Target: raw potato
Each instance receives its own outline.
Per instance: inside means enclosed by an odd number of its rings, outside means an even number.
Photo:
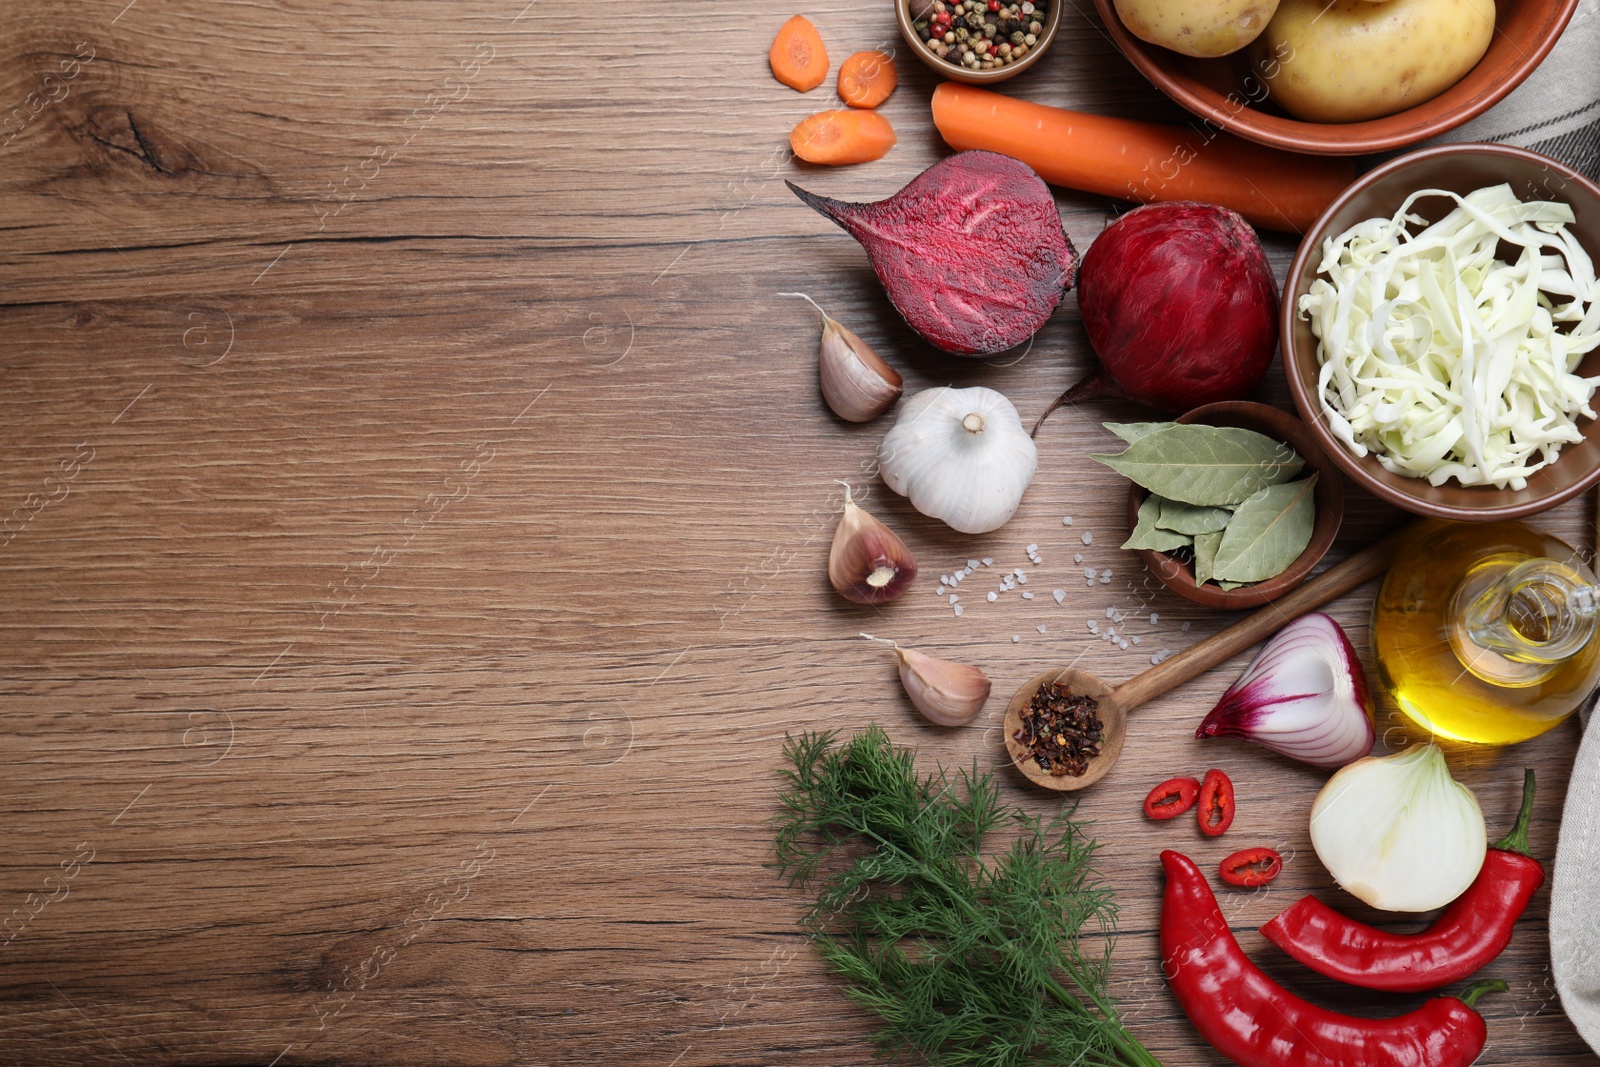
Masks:
[[[1194,57],[1214,57],[1229,54],[1247,46],[1263,32],[1279,5],[1279,0],[1122,0],[1115,0],[1116,11],[1127,29],[1142,40]]]
[[[1464,77],[1484,55],[1493,36],[1495,10],[1492,0],[1390,0],[1380,3],[1357,0],[1283,0],[1256,47],[1271,58],[1257,63],[1280,106],[1299,119],[1320,122],[1354,122],[1390,115],[1434,98]]]

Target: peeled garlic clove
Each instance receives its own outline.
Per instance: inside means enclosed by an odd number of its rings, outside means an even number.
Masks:
[[[897,656],[902,684],[910,700],[928,720],[938,725],[951,727],[964,725],[972,720],[982,708],[991,692],[991,682],[981,670],[975,667],[943,660],[891,643]],[[860,635],[870,640],[885,641],[866,634]]]
[[[1339,768],[1370,753],[1375,740],[1372,699],[1358,656],[1341,627],[1328,615],[1319,612],[1305,615],[1289,624],[1272,637],[1195,731],[1198,739],[1226,736],[1239,736],[1280,754],[1320,768]]]
[[[854,503],[847,484],[845,504],[831,547],[828,565],[830,583],[839,594],[856,603],[877,604],[893,599],[907,588],[917,573],[917,564],[911,552],[900,538],[884,525]]]
[[[994,531],[1011,518],[1037,470],[1037,449],[1007,397],[985,386],[960,389],[943,387],[920,392],[902,406],[896,422],[879,447],[880,472],[885,483],[894,491],[907,497],[919,512],[941,520],[963,534]]]
[[[851,330],[824,314],[819,356],[819,381],[822,394],[829,407],[842,419],[857,423],[870,421],[887,411],[902,394],[902,377]]]

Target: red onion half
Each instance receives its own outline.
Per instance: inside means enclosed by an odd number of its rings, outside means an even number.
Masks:
[[[1177,414],[1211,402],[1243,398],[1260,382],[1273,358],[1278,339],[1279,289],[1256,233],[1242,217],[1227,208],[1192,202],[1171,202],[1138,207],[1121,216],[1099,235],[1082,258],[1078,279],[1078,301],[1084,327],[1102,366],[1054,403],[1118,396]]]
[[[1358,656],[1341,627],[1326,613],[1311,613],[1292,622],[1270,639],[1236,682],[1227,691],[1195,732],[1198,739],[1226,736],[1240,736],[1282,755],[1321,768],[1339,768],[1370,753],[1375,741],[1374,706]]]

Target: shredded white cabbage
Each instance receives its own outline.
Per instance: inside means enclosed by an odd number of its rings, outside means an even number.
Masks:
[[[1441,484],[1453,477],[1462,485],[1523,489],[1529,475],[1555,460],[1563,444],[1581,441],[1576,419],[1596,417],[1589,405],[1600,379],[1573,374],[1583,355],[1600,344],[1600,295],[1592,260],[1565,226],[1575,218],[1569,205],[1553,201],[1519,201],[1508,184],[1475,190],[1466,197],[1431,188],[1411,194],[1392,218],[1369,219],[1324,242],[1319,274],[1297,306],[1319,340],[1318,396],[1330,428],[1358,457],[1372,453],[1387,470]],[[1415,200],[1447,196],[1459,205],[1436,224],[1409,213]],[[1495,257],[1501,246],[1515,250],[1515,264]]]

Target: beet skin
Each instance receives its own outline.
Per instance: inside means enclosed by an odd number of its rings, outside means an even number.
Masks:
[[[1093,243],[1084,257],[1077,298],[1085,329],[1103,368],[1068,391],[1066,401],[1118,395],[1176,414],[1215,401],[1242,399],[1259,383],[1271,363],[1278,340],[1279,293],[1274,276],[1254,229],[1234,211],[1208,204],[1173,202],[1139,207],[1119,217]]]
[[[787,183],[804,202],[845,229],[863,245],[893,305],[911,327],[938,349],[961,356],[986,357],[1025,342],[1047,321],[1074,280],[1077,258],[1047,186],[1027,165],[1009,157],[985,151],[967,151],[948,157],[924,171],[895,195],[876,203],[854,204],[819,196]]]

